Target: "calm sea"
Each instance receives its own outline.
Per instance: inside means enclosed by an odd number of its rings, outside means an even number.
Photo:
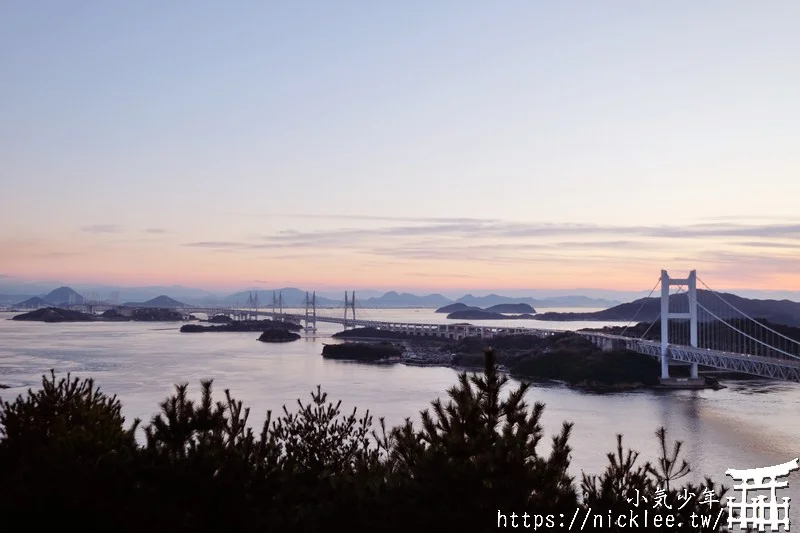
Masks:
[[[417,414],[456,382],[456,371],[448,368],[380,366],[325,360],[320,355],[324,343],[336,342],[329,337],[342,327],[319,322],[317,336],[285,344],[258,343],[255,333],[179,333],[179,324],[130,322],[49,324],[6,320],[15,314],[0,312],[0,383],[12,386],[0,392],[6,401],[40,384],[41,375],[52,369],[82,377],[93,377],[105,392],[119,395],[127,417],[149,420],[175,383],[188,382],[196,393],[201,379],[212,378],[220,400],[226,388],[251,408],[251,422],[261,424],[268,410],[278,411],[285,403],[290,409],[320,383],[331,399],[342,399],[344,409],[363,408],[393,425]],[[601,473],[606,464],[606,453],[614,450],[616,433],[624,434],[624,444],[642,452],[642,458],[656,458],[655,429],[665,425],[671,438],[683,441],[685,456],[697,475],[708,475],[729,487],[734,481],[724,475],[727,468],[749,468],[783,463],[800,456],[800,386],[794,383],[759,381],[725,381],[728,388],[717,391],[643,391],[598,394],[575,391],[560,385],[535,385],[528,400],[546,403],[543,423],[549,435],[559,430],[563,421],[575,422],[572,439],[574,473]],[[427,323],[447,323],[445,315],[422,309],[401,310],[363,310],[361,318]],[[617,324],[609,323],[522,321],[503,324],[568,329]],[[791,515],[800,518],[800,473],[794,473],[784,494],[795,502]],[[498,321],[469,321],[474,324],[499,325]],[[547,453],[544,440],[540,452]]]

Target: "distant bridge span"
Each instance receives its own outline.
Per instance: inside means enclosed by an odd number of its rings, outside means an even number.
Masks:
[[[660,284],[661,290],[661,311],[658,318],[652,321],[651,328],[660,318],[660,341],[644,339],[650,328],[638,338],[628,335],[619,335],[587,331],[574,331],[603,349],[623,348],[659,359],[661,364],[661,381],[670,381],[669,365],[687,365],[691,367],[690,380],[698,380],[698,366],[703,365],[727,371],[744,373],[767,378],[796,382],[800,382],[800,342],[786,336],[740,311],[699,279],[693,270],[686,279],[672,279],[663,269],[651,295]],[[316,322],[339,324],[345,327],[368,327],[415,336],[430,336],[457,339],[473,336],[488,339],[498,335],[529,334],[543,337],[567,332],[563,330],[499,326],[479,326],[468,324],[439,324],[355,319],[355,296],[349,301],[346,294],[344,316],[338,317],[316,315],[316,306],[310,314],[308,295],[305,314],[225,307],[189,306],[177,309],[186,314],[205,313],[209,315],[222,314],[240,318],[249,317],[269,317],[274,319],[304,322],[308,330],[315,329]],[[706,287],[705,302],[699,302],[697,296],[697,280]],[[679,286],[678,293],[670,295],[671,286]],[[686,309],[674,310],[675,303],[682,303]],[[126,312],[126,307],[105,305]]]

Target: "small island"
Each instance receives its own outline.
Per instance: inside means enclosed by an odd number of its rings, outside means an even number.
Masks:
[[[473,310],[482,310],[478,307],[469,306],[463,303],[453,303],[436,309],[435,313],[450,313],[458,311]]]
[[[530,305],[526,303],[509,303],[505,304],[499,304],[491,306],[485,309],[485,311],[500,313],[510,313],[531,314],[535,314],[536,310]]]
[[[402,355],[404,351],[403,346],[397,346],[389,342],[384,341],[379,343],[346,342],[341,344],[327,344],[323,347],[322,356],[328,359],[348,360],[366,362],[378,362],[397,361]]]
[[[110,309],[99,315],[92,314],[56,307],[47,307],[14,316],[10,320],[25,321],[35,321],[49,323],[72,322],[111,322],[134,321],[183,321],[185,316],[176,310],[161,308],[151,308],[135,309],[125,313],[115,309]]]
[[[142,321],[146,322],[181,321],[185,319],[184,315],[174,309],[162,308],[142,308],[138,309],[134,309],[129,313],[124,313],[114,309],[107,310],[100,315],[100,320],[105,321]]]
[[[36,321],[49,323],[70,322],[87,322],[95,320],[94,317],[85,313],[54,307],[42,308],[22,314],[14,316],[11,320],[22,321]]]
[[[488,320],[498,320],[535,319],[534,315],[528,313],[524,313],[519,315],[513,315],[503,314],[499,312],[477,309],[466,309],[468,310],[456,311],[447,315],[447,319]],[[521,305],[528,305],[526,304],[518,304]]]
[[[277,321],[269,319],[251,320],[233,321],[214,326],[204,326],[200,324],[185,324],[180,329],[181,332],[197,333],[202,332],[263,332],[270,329],[280,329],[290,331],[298,331],[304,328],[301,325],[287,321]]]
[[[265,330],[257,340],[263,342],[279,343],[296,341],[302,337],[298,334],[292,332],[287,329],[272,328]]]
[[[535,314],[536,310],[531,305],[524,303],[519,303],[497,304],[484,309],[479,307],[469,306],[463,303],[455,303],[441,307],[434,312],[439,313],[447,313],[450,315],[459,314],[452,318],[469,318],[476,319],[483,313],[491,313],[491,315],[487,314],[485,319],[511,319],[520,317],[508,316],[505,315],[510,313],[523,314]]]

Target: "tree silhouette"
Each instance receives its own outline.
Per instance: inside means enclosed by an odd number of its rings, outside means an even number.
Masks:
[[[583,507],[611,511],[612,516],[627,515],[632,511],[642,517],[646,508],[650,515],[674,516],[671,531],[686,532],[698,532],[697,521],[692,519],[692,514],[712,517],[712,526],[719,515],[716,528],[706,527],[702,531],[724,531],[727,524],[727,514],[720,502],[724,500],[726,489],[717,487],[708,477],[699,485],[687,484],[676,487],[674,482],[687,476],[691,471],[689,465],[680,458],[682,442],[674,441],[671,453],[667,444],[666,430],[662,427],[656,431],[660,453],[654,464],[649,462],[637,465],[639,454],[631,450],[623,453],[622,435],[618,435],[616,453],[608,453],[609,465],[601,476],[583,475],[582,488],[584,495]],[[604,531],[626,532],[633,530],[627,522],[617,526],[605,527]]]
[[[433,513],[422,520],[426,523],[469,527],[477,524],[496,525],[498,509],[519,512],[539,508],[558,510],[575,507],[576,495],[568,472],[570,448],[567,443],[572,425],[565,423],[560,434],[554,437],[550,457],[541,457],[536,450],[544,434],[540,422],[544,404],[536,402],[531,410],[523,399],[530,385],[523,383],[501,400],[508,378],[497,371],[493,352],[490,348],[487,352],[483,376],[460,374],[458,385],[448,391],[450,401],[445,405],[439,400],[433,401],[433,411],[423,410],[421,427],[418,431],[410,421],[393,431],[392,459],[395,464],[395,472],[404,477],[406,498],[421,510],[418,514]],[[430,506],[429,501],[436,501],[438,506]]]
[[[662,453],[655,462],[638,465],[638,453],[623,450],[621,436],[602,476],[583,476],[580,487],[586,496],[580,502],[570,474],[570,424],[565,423],[545,456],[537,452],[544,434],[540,423],[544,404],[524,402],[530,385],[508,388],[508,378],[499,374],[490,348],[482,375],[459,374],[457,385],[448,390],[448,402],[437,400],[422,415],[418,427],[410,421],[388,431],[383,421],[373,430],[371,414],[343,413],[340,402],[332,403],[318,386],[310,400],[274,419],[270,411],[258,434],[248,422],[250,412],[226,390],[224,401],[213,401],[212,381],[202,381],[199,401],[192,400],[184,383],[160,404],[160,410],[143,429],[143,443],[135,441],[139,420],[126,429],[119,401],[100,392],[91,380],[44,376],[41,389],[0,405],[0,485],[5,491],[0,501],[2,525],[33,524],[35,530],[63,528],[66,522],[76,521],[84,531],[257,532],[268,530],[316,531],[345,526],[351,531],[380,529],[385,532],[438,529],[476,531],[498,528],[498,514],[544,513],[571,516],[579,506],[601,514],[611,511],[628,514],[633,490],[651,498],[661,489],[673,505],[684,490],[696,494],[695,501],[675,513],[685,532],[691,513],[716,514],[720,506],[703,507],[699,496],[707,490],[718,503],[724,493],[709,480],[698,486],[676,484],[690,472],[680,457],[681,445],[668,446],[664,429],[657,431]]]
[[[0,485],[4,490],[0,503],[0,517],[12,523],[35,523],[42,527],[57,527],[67,515],[76,520],[87,519],[114,526],[118,508],[131,499],[131,467],[136,455],[135,431],[140,421],[135,421],[129,429],[125,429],[120,403],[115,396],[108,397],[99,390],[91,379],[80,381],[68,374],[66,378],[57,379],[53,371],[49,377],[43,376],[41,389],[34,391],[29,389],[26,396],[21,395],[14,401],[0,403]]]

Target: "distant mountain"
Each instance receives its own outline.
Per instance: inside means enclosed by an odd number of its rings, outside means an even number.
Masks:
[[[38,296],[35,296],[13,305],[14,308],[26,309],[28,308],[37,309],[35,308],[46,307],[52,305],[51,303]]]
[[[765,319],[774,324],[781,324],[791,326],[800,326],[800,303],[787,300],[766,300],[750,299],[727,293],[713,293],[709,291],[700,289],[697,293],[697,303],[711,310],[718,309],[722,304],[720,298],[740,311],[753,319]],[[536,315],[537,320],[563,321],[576,320],[621,321],[653,322],[660,316],[661,308],[660,298],[656,297],[638,299],[629,303],[624,303],[601,311],[582,313],[569,313],[549,312]],[[688,309],[688,297],[686,293],[670,295],[670,304],[680,309]],[[728,318],[727,314],[721,318]]]
[[[226,297],[222,298],[220,303],[230,305],[238,305],[244,307],[249,305],[249,299],[251,294],[257,294],[259,307],[264,308],[271,308],[273,304],[273,298],[281,298],[283,307],[305,307],[306,291],[296,288],[284,288],[272,290],[261,290],[243,291],[235,293]],[[341,300],[334,300],[316,295],[316,307],[343,307],[344,303],[344,292]],[[313,292],[309,291],[309,298]]]
[[[185,304],[165,295],[162,295],[144,302],[139,303],[135,302],[127,302],[123,304],[124,306],[135,307],[179,308],[187,306]]]
[[[611,300],[599,298],[595,298],[579,295],[567,296],[543,298],[536,298],[531,305],[536,308],[556,308],[560,307],[564,308],[575,307],[607,308],[623,303],[618,300]]]
[[[529,297],[517,298],[492,294],[489,295],[476,297],[471,294],[468,294],[456,300],[459,303],[463,303],[468,306],[473,307],[485,308],[494,305],[510,303],[527,303],[532,306],[535,300]]]
[[[343,302],[343,291],[317,290],[316,293],[318,298],[321,297],[336,301],[341,299]],[[373,297],[380,297],[387,291],[380,291],[368,289],[356,289],[358,299],[367,299]]]
[[[89,291],[105,295],[114,292],[119,294],[120,301],[126,301],[143,302],[157,297],[161,295],[168,295],[172,298],[187,303],[200,304],[203,299],[219,300],[219,296],[209,291],[199,289],[189,288],[177,285],[171,286],[122,287],[106,286],[86,286],[85,291]]]
[[[398,293],[394,291],[389,291],[379,297],[373,297],[361,302],[362,306],[366,308],[433,308],[452,303],[451,300],[440,294],[430,294],[423,296],[419,296],[408,293]],[[357,307],[359,302],[357,297]]]
[[[440,294],[431,294],[423,296],[392,291],[387,292],[378,297],[365,298],[356,290],[356,307],[369,308],[433,308],[453,302]],[[276,299],[281,293],[284,307],[305,307],[306,291],[296,288],[283,288],[272,290],[258,290],[237,292],[221,299],[222,304],[245,306],[249,304],[250,294],[257,293],[260,307],[267,308],[272,306],[274,292]],[[317,293],[316,298],[317,307],[344,307],[344,292],[339,299],[325,297]],[[352,296],[352,292],[348,291],[348,298]],[[334,294],[330,291],[325,292],[329,295]]]
[[[0,294],[0,305],[10,306],[29,299],[36,296],[29,294]]]
[[[53,290],[42,298],[52,304],[57,306],[69,304],[82,304],[85,298],[70,287],[63,286]]]
[[[273,293],[282,295],[284,307],[304,307],[306,290],[291,287],[269,290],[264,289],[241,291],[225,296],[216,295],[207,291],[179,286],[165,287],[159,286],[132,288],[85,285],[104,298],[116,291],[119,299],[131,304],[142,305],[161,296],[167,296],[175,302],[183,302],[189,305],[231,305],[248,306],[250,294],[258,293],[259,307],[267,308],[272,306]],[[619,302],[591,298],[584,296],[564,296],[541,299],[529,297],[511,297],[494,294],[477,297],[469,294],[459,298],[458,302],[470,307],[484,308],[502,304],[527,304],[534,308],[573,307],[584,307],[607,308]],[[365,297],[377,291],[356,292],[357,307],[368,308],[436,308],[454,303],[452,299],[438,293],[423,295],[392,291],[375,296]],[[59,305],[84,302],[84,297],[71,287],[63,286],[38,297],[44,299],[46,305]],[[344,306],[344,290],[340,298],[331,297],[337,293],[330,291],[318,292],[316,298],[317,306],[321,308],[338,308]],[[22,294],[17,296],[0,297],[0,305],[14,305],[35,296]],[[35,302],[28,302],[29,306],[35,306]],[[177,304],[167,302],[171,307]]]
[[[474,296],[470,293],[455,300],[472,307],[488,308],[495,305],[506,304],[527,304],[536,309],[545,308],[585,307],[606,308],[619,304],[619,301],[608,300],[578,295],[574,296],[561,296],[545,298],[521,297],[512,297],[493,294],[482,296]]]

